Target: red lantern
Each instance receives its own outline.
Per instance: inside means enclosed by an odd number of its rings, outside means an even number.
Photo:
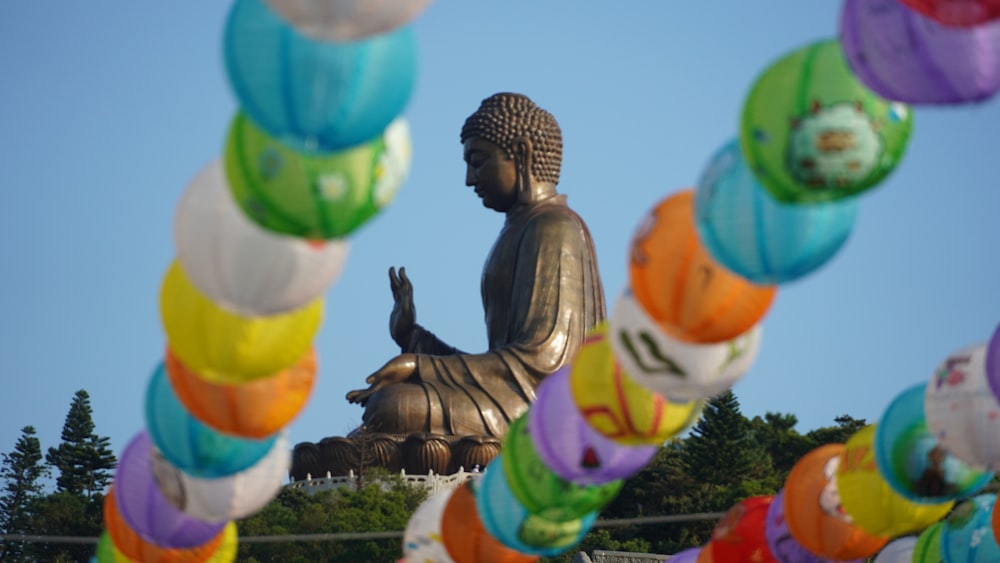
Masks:
[[[717,524],[713,532],[711,541],[702,550],[711,552],[711,558],[715,561],[751,561],[755,563],[777,563],[777,559],[771,553],[765,533],[767,515],[774,496],[756,496],[745,499],[733,506]]]
[[[1000,0],[901,0],[903,4],[947,26],[958,27],[971,27],[991,21],[1000,19]]]

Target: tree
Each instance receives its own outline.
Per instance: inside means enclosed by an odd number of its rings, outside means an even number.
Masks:
[[[709,486],[710,491],[720,485],[735,485],[749,477],[758,477],[770,472],[770,461],[758,443],[753,439],[749,422],[740,412],[738,400],[731,389],[710,400],[704,409],[701,417],[684,444],[682,452],[687,474],[696,480]]]
[[[0,478],[5,482],[0,500],[0,534],[18,534],[25,533],[31,529],[28,520],[28,508],[31,502],[41,495],[42,487],[38,480],[48,475],[48,470],[42,463],[41,447],[34,426],[25,426],[12,452],[8,454],[2,454],[2,468],[0,468]],[[19,560],[22,546],[11,542],[1,542],[0,547],[0,561]]]
[[[81,389],[76,392],[65,420],[61,435],[62,442],[57,448],[50,447],[46,456],[46,461],[58,470],[57,483],[57,490],[83,496],[89,499],[94,498],[95,494],[102,492],[112,479],[112,473],[117,461],[110,448],[110,438],[96,435],[88,393]]]

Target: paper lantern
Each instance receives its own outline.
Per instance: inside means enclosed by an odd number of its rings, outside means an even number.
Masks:
[[[166,548],[190,548],[204,545],[221,532],[226,522],[207,522],[176,509],[158,487],[153,471],[152,459],[153,445],[148,433],[144,430],[132,438],[121,455],[114,479],[118,512],[129,527],[145,541]],[[115,544],[127,554],[131,556],[122,544],[116,539]]]
[[[823,558],[812,553],[796,541],[790,532],[784,510],[784,488],[777,493],[769,506],[765,530],[765,534],[771,554],[781,563],[826,563],[834,560]],[[856,559],[852,563],[864,563],[866,559]]]
[[[771,563],[777,561],[771,553],[765,533],[765,527],[770,505],[773,500],[773,496],[754,496],[741,501],[728,510],[714,528],[710,542],[703,549],[711,550],[713,560],[722,562],[731,561],[751,561],[757,563]]]
[[[700,240],[715,260],[727,269],[752,282],[763,285],[781,284],[800,279],[814,272],[835,256],[847,240],[854,225],[858,207],[858,199],[852,198],[802,205],[784,203],[776,199],[762,186],[746,163],[738,139],[727,144],[713,156],[697,187],[694,209]]]
[[[441,519],[441,536],[448,553],[454,563],[532,563],[538,560],[538,556],[521,553],[505,546],[488,533],[479,518],[471,481],[456,488],[447,501]],[[425,559],[411,559],[415,563],[424,563]]]
[[[95,557],[97,563],[129,563],[130,559],[125,556],[114,544],[108,532],[105,529],[100,536],[98,542]]]
[[[741,145],[748,164],[764,187],[779,200],[792,203],[828,201],[856,195],[876,186],[895,168],[904,153],[912,128],[912,115],[905,104],[885,100],[869,90],[855,78],[847,64],[839,41],[825,40],[795,50],[768,67],[754,83],[743,107],[740,133]]]
[[[547,557],[556,556],[580,542],[596,521],[597,513],[593,512],[581,518],[564,522],[555,522],[538,515],[531,514],[517,499],[510,487],[504,469],[503,457],[505,453],[501,452],[493,461],[475,488],[476,505],[480,520],[489,534],[509,548],[526,554]]]
[[[951,501],[934,504],[913,502],[895,492],[885,479],[877,466],[874,449],[875,425],[867,425],[849,438],[841,455],[836,478],[842,504],[855,524],[876,537],[894,537],[919,531],[947,515],[955,504]]]
[[[888,542],[890,538],[873,536],[855,524],[842,506],[836,480],[836,475],[841,455],[845,448],[845,444],[828,444],[816,448],[801,458],[792,469],[785,483],[784,492],[784,510],[790,532],[801,545],[813,553],[822,557],[839,560],[862,558],[875,554]]]
[[[987,379],[991,389],[996,397],[1000,400],[1000,326],[999,324],[988,344],[985,359],[985,367]]]
[[[235,384],[273,375],[295,364],[307,352],[320,325],[323,311],[323,300],[318,299],[305,307],[289,313],[267,317],[249,318],[231,313],[221,308],[199,292],[191,283],[175,259],[165,277],[160,298],[161,318],[170,348],[184,364],[208,381],[223,384]]]
[[[638,384],[625,374],[615,360],[607,336],[607,321],[602,321],[590,331],[577,355],[570,372],[570,385],[576,406],[590,425],[601,434],[623,444],[632,445],[660,445],[665,441],[689,427],[699,416],[703,405],[701,401],[674,403]]]
[[[756,285],[718,265],[701,243],[694,221],[694,190],[685,190],[662,200],[649,214],[636,231],[631,243],[630,284],[636,299],[644,309],[670,335],[685,342],[708,343],[727,341],[748,331],[762,319],[772,303],[776,290],[773,286]]]
[[[259,439],[270,437],[289,424],[301,412],[312,393],[316,379],[317,362],[314,350],[310,350],[293,366],[271,376],[236,385],[217,384],[206,381],[182,364],[169,348],[166,353],[165,365],[171,386],[178,399],[191,415],[210,427],[226,434],[248,438]]]
[[[236,473],[254,465],[266,455],[273,447],[276,437],[254,440],[226,435],[204,424],[189,414],[172,389],[163,364],[160,364],[154,372],[147,388],[145,403],[145,416],[148,433],[154,445],[173,466],[194,476],[209,478],[220,477]]]
[[[555,522],[562,522],[575,520],[602,508],[615,497],[623,485],[623,481],[615,480],[599,485],[579,485],[562,478],[547,467],[539,456],[532,441],[527,414],[519,417],[512,422],[505,437],[503,448],[504,473],[508,481],[508,485],[520,504],[530,513]]]
[[[216,549],[209,557],[205,563],[231,563],[236,560],[239,545],[238,536],[238,530],[235,522],[230,522],[223,530],[221,542]]]
[[[207,562],[220,547],[229,530],[235,537],[236,529],[235,523],[226,524],[223,529],[208,541],[198,546],[184,549],[160,547],[141,538],[125,521],[120,514],[117,500],[112,486],[105,497],[103,505],[103,522],[114,546],[125,558],[119,561],[137,561],[145,563],[198,563]]]
[[[987,100],[1000,90],[1000,22],[965,29],[948,27],[906,7],[898,0],[847,0],[843,6],[840,37],[847,60],[854,74],[864,85],[885,98],[913,104],[960,104]]]
[[[907,536],[894,540],[885,546],[877,555],[874,560],[874,563],[912,563],[913,559],[914,550],[917,540],[916,536]]]
[[[912,558],[913,563],[942,563],[942,556],[940,544],[940,537],[945,522],[941,521],[931,525],[920,534],[914,547]]]
[[[626,289],[617,299],[609,322],[610,344],[615,360],[632,380],[654,392],[662,394],[674,401],[692,401],[708,399],[721,393],[732,386],[748,372],[755,360],[761,344],[762,330],[760,322],[745,333],[725,342],[706,344],[683,342],[665,333],[637,302],[630,290]]]
[[[314,39],[325,41],[352,41],[391,31],[410,22],[426,9],[432,0],[265,0],[268,6],[292,25],[302,34]]]
[[[947,26],[962,27],[966,28],[976,26],[991,21],[1000,19],[1000,0],[900,0],[903,4]]]
[[[1000,549],[995,538],[991,522],[991,518],[996,498],[996,494],[981,494],[963,502],[945,519],[940,536],[940,547],[943,560],[952,563],[994,563],[1000,560]]]
[[[277,233],[316,240],[343,237],[355,231],[394,199],[408,175],[412,156],[409,128],[405,119],[398,118],[376,137],[360,145],[332,153],[318,155],[297,153],[265,133],[241,113],[234,119],[228,134],[225,157],[226,176],[231,195],[245,214],[256,224]]]
[[[961,350],[951,355],[938,367],[926,388],[924,409],[928,428],[939,444],[950,454],[973,467],[994,472],[1000,469],[1000,402],[990,389],[985,370],[986,344]]]
[[[421,503],[408,521],[403,536],[403,546],[404,560],[413,563],[422,563],[426,561],[431,561],[437,563],[456,563],[449,555],[443,542],[442,527],[442,516],[446,505],[453,494],[453,490],[449,489],[432,495]]]
[[[919,384],[906,389],[895,398],[883,414],[876,429],[874,444],[877,465],[884,478],[897,493],[912,501],[936,504],[974,494],[985,486],[991,478],[991,474],[976,470],[949,454],[940,445],[928,428],[924,412],[925,384]]]
[[[564,366],[555,373],[545,378],[536,390],[536,398],[527,414],[528,420],[526,426],[530,432],[530,440],[537,455],[547,468],[563,479],[579,485],[597,485],[627,478],[639,472],[655,455],[658,448],[654,445],[648,446],[630,446],[613,441],[592,428],[576,407],[570,384],[570,366]]]
[[[191,283],[202,293],[222,308],[247,317],[270,316],[298,309],[321,297],[339,276],[346,261],[349,244],[343,240],[309,242],[292,237],[269,232],[251,222],[233,200],[220,161],[215,161],[202,170],[187,187],[178,205],[174,220],[174,237],[178,260]]]
[[[202,521],[215,522],[241,519],[252,515],[259,511],[279,493],[286,480],[291,461],[291,454],[286,431],[282,433],[269,452],[256,464],[238,473],[223,477],[209,479],[189,475],[173,466],[155,449],[152,453],[152,468],[156,484],[163,495],[172,506]]]
[[[415,84],[417,52],[414,33],[408,26],[360,41],[343,43],[317,41],[303,36],[269,9],[263,0],[237,0],[229,16],[224,33],[224,54],[226,71],[232,89],[243,111],[270,135],[299,150],[310,152],[333,152],[366,142],[376,137],[404,110]]]

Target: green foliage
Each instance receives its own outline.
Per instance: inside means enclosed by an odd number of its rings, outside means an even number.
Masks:
[[[91,537],[98,537],[103,529],[103,495],[97,494],[89,498],[66,491],[58,491],[52,494],[35,499],[29,506],[31,533],[41,535]],[[94,544],[77,544],[33,542],[25,545],[26,561],[66,562],[75,561],[88,561],[94,552]]]
[[[707,403],[701,417],[684,443],[681,453],[686,472],[697,481],[708,486],[734,486],[748,477],[761,477],[771,472],[771,461],[763,447],[755,440],[750,430],[750,423],[740,412],[739,403],[732,391],[728,390]]]
[[[61,442],[58,447],[49,448],[46,457],[47,462],[58,470],[57,490],[91,498],[105,489],[112,479],[112,471],[116,465],[116,459],[110,447],[110,438],[96,435],[88,393],[81,389],[76,392],[65,420],[61,435]]]
[[[2,454],[2,468],[0,468],[0,479],[4,482],[3,491],[0,495],[0,534],[23,534],[31,531],[28,508],[31,503],[42,494],[42,486],[38,480],[48,475],[48,470],[42,463],[41,446],[33,426],[26,426],[11,453]],[[0,546],[0,561],[21,561],[23,544],[11,542],[2,542]]]

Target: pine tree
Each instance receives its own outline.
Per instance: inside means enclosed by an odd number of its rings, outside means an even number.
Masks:
[[[739,484],[746,479],[758,476],[769,471],[769,459],[764,455],[760,446],[752,436],[749,421],[741,414],[737,398],[730,389],[710,400],[705,407],[701,417],[683,446],[682,457],[688,475],[712,489],[719,485],[726,486]]]
[[[48,475],[48,470],[42,463],[41,447],[34,426],[25,426],[11,454],[2,454],[2,468],[0,468],[0,478],[5,482],[0,499],[0,534],[14,534],[25,533],[29,530],[28,521],[28,504],[41,495],[42,489],[39,479]],[[17,560],[20,555],[21,545],[13,542],[0,542],[0,561]]]
[[[58,491],[84,496],[89,499],[102,492],[112,479],[111,470],[116,466],[116,459],[110,448],[110,438],[96,435],[88,393],[81,389],[75,395],[65,420],[61,435],[62,443],[56,448],[49,448],[46,458],[47,462],[58,470],[57,485]]]

